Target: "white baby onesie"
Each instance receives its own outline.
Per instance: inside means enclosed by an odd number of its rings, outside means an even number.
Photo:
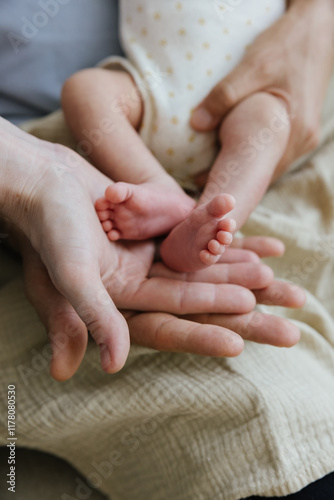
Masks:
[[[185,188],[194,189],[193,179],[198,173],[211,167],[217,152],[218,145],[216,132],[202,134],[194,132],[189,125],[190,116],[195,107],[224,76],[228,74],[241,59],[248,47],[259,33],[266,29],[284,13],[286,0],[120,0],[120,24],[122,47],[128,59],[112,57],[102,62],[103,66],[112,69],[120,65],[132,75],[143,96],[145,109],[143,121],[140,131],[141,137],[165,169]]]

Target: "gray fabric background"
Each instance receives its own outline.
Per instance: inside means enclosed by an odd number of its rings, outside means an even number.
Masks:
[[[117,0],[0,0],[0,115],[15,123],[42,116],[58,108],[61,88],[64,81],[70,74],[82,68],[93,66],[109,54],[120,54],[117,25],[118,17]]]

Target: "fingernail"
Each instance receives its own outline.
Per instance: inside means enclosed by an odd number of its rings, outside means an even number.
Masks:
[[[206,108],[199,108],[194,111],[191,120],[192,125],[201,129],[204,129],[209,128],[215,125],[216,121],[214,117],[208,112]]]
[[[104,344],[101,344],[99,345],[100,349],[100,355],[101,363],[103,370],[106,370],[110,364],[111,363],[111,359],[110,352],[108,346]]]

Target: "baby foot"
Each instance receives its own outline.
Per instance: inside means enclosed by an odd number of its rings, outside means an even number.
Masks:
[[[145,239],[165,234],[186,218],[195,206],[195,201],[185,194],[180,187],[172,188],[162,184],[146,183],[137,185],[119,182],[109,186],[106,190],[105,196],[96,200],[95,207],[103,228],[112,242],[121,238],[134,240]]]
[[[204,268],[217,262],[225,249],[225,246],[230,244],[233,238],[231,233],[235,230],[236,224],[233,219],[223,219],[224,216],[234,208],[235,202],[234,198],[230,195],[226,194],[220,194],[208,202],[195,208],[186,219],[176,226],[162,243],[160,251],[161,256],[165,264],[172,269],[181,272],[193,272]]]

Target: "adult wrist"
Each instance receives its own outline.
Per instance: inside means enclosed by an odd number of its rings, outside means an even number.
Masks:
[[[334,0],[289,0],[288,5],[288,9],[294,8],[304,12],[308,10],[313,11],[324,11],[329,16],[334,18]]]
[[[310,37],[313,31],[313,36],[317,39],[325,38],[327,47],[330,50],[334,53],[334,0],[290,0],[289,7],[287,13],[295,22],[299,21],[305,24],[305,29],[308,31]]]
[[[23,229],[26,225],[26,217],[24,214],[28,211],[23,207],[26,205],[24,192],[21,179],[20,172],[16,172],[16,165],[8,158],[8,154],[3,155],[2,141],[0,141],[1,152],[0,165],[0,213],[2,220],[2,226],[15,225]]]
[[[41,176],[41,172],[38,147],[27,140],[25,140],[24,133],[2,118],[0,118],[0,215],[11,224],[15,226],[29,237],[29,223],[33,206],[34,194]]]

